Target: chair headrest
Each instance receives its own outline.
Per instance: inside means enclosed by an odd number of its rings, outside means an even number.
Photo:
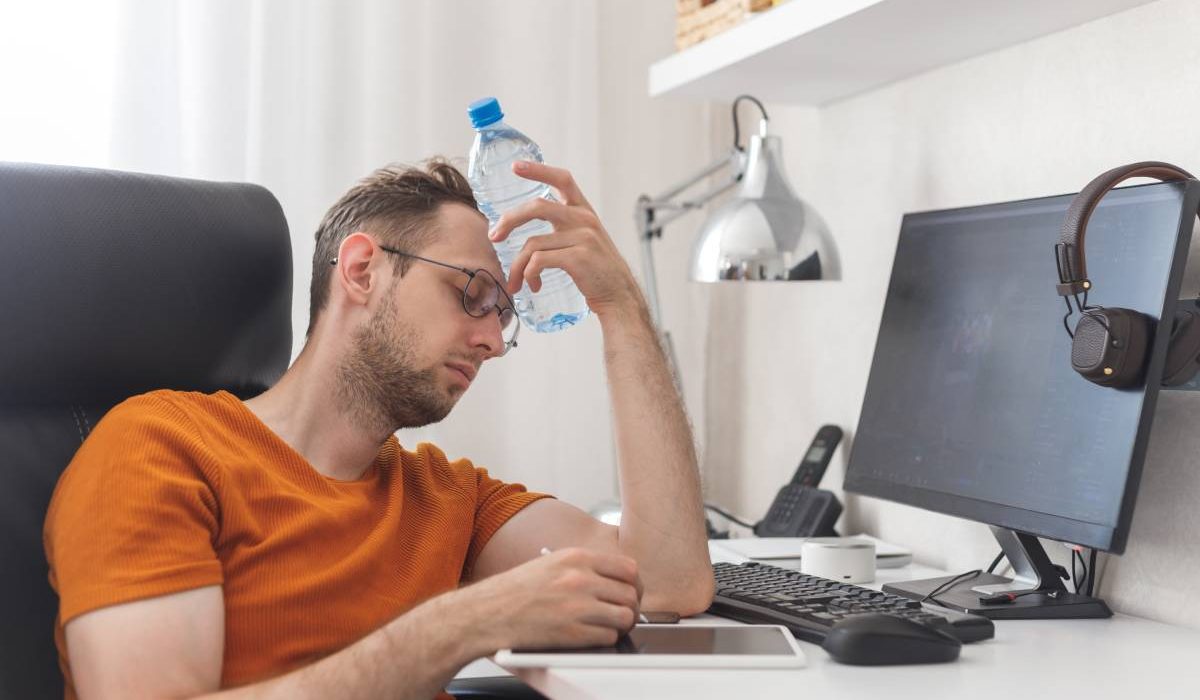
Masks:
[[[0,405],[113,400],[159,388],[211,391],[223,388],[244,396],[256,394],[273,384],[286,368],[291,349],[292,261],[287,225],[279,203],[265,188],[251,184],[213,182],[85,168],[0,162],[0,374]]]

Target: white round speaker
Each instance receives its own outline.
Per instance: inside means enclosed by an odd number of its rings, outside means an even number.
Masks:
[[[872,541],[851,538],[826,537],[828,538],[811,538],[804,542],[801,548],[800,572],[841,582],[858,583],[874,581],[875,575],[875,545]]]

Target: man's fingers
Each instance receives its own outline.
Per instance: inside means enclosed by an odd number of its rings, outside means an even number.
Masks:
[[[598,604],[582,616],[581,621],[587,624],[606,627],[623,632],[630,630],[636,623],[636,611],[626,606],[606,603],[596,603]]]
[[[501,216],[496,225],[489,233],[489,237],[493,243],[505,240],[515,229],[533,220],[545,220],[558,227],[564,226],[567,222],[570,212],[566,205],[541,198],[536,198],[523,203],[507,211]]]
[[[597,599],[609,603],[629,608],[636,612],[639,606],[640,596],[636,588],[632,585],[610,578],[605,577],[598,580],[593,593]]]
[[[545,183],[555,188],[561,201],[568,205],[582,205],[591,208],[574,179],[573,175],[566,169],[550,166],[532,161],[519,161],[513,164],[513,171],[521,177]]]
[[[616,580],[635,587],[638,581],[638,568],[635,560],[627,556],[597,552],[592,552],[591,568],[597,573],[608,578]]]
[[[533,292],[540,290],[540,274],[544,269],[557,267],[566,260],[566,251],[582,241],[582,237],[578,232],[564,231],[549,235],[539,236],[528,239],[520,252],[514,260],[509,270],[509,276],[506,287],[511,295],[520,289],[523,282],[528,282]]]
[[[570,261],[577,256],[577,249],[569,248],[561,249],[536,251],[530,257],[521,274],[523,281],[528,284],[532,292],[536,293],[540,291],[542,285],[541,274],[547,269],[560,269],[569,272]]]

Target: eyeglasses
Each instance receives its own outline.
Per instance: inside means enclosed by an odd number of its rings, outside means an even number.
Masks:
[[[493,312],[498,315],[505,349],[499,355],[504,355],[517,346],[520,324],[516,318],[514,301],[501,284],[491,273],[484,269],[471,269],[423,257],[381,245],[380,248],[386,252],[454,270],[468,275],[468,283],[464,286],[461,300],[463,309],[469,315],[476,318],[482,318]],[[336,266],[337,257],[329,261]],[[501,303],[502,298],[506,305]]]

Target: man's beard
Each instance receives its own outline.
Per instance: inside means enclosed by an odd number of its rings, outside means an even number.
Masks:
[[[344,406],[368,425],[374,424],[388,435],[399,428],[419,427],[440,421],[450,412],[457,398],[444,395],[438,386],[437,367],[418,369],[411,364],[421,336],[417,330],[396,318],[393,299],[388,295],[366,325],[355,334],[350,354],[339,367],[339,399]]]

